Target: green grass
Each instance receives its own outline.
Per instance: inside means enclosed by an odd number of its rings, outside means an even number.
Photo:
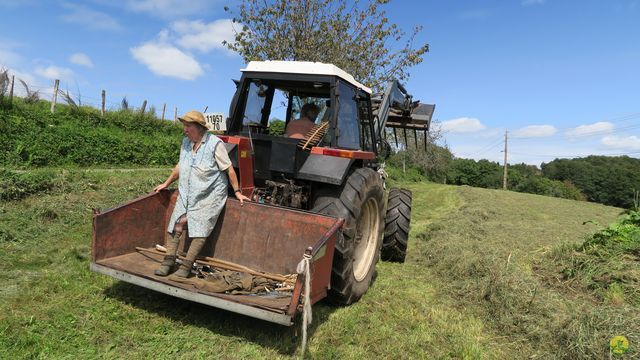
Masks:
[[[637,347],[640,319],[629,305],[613,307],[600,300],[586,288],[569,288],[553,275],[557,264],[552,256],[558,244],[581,242],[595,228],[581,222],[594,219],[604,224],[613,220],[620,209],[587,203],[516,193],[424,183],[407,183],[414,195],[411,238],[406,264],[379,263],[377,281],[358,303],[342,308],[323,303],[315,304],[307,355],[311,359],[412,358],[518,358],[539,357],[590,358],[606,356],[608,338],[622,333]],[[208,358],[287,358],[299,356],[300,326],[287,328],[167,296],[90,272],[91,208],[108,208],[147,192],[166,178],[169,169],[143,169],[131,172],[87,171],[59,171],[55,187],[46,193],[31,196],[22,200],[0,203],[0,321],[0,358]]]

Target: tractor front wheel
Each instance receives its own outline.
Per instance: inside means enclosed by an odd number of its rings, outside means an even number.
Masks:
[[[397,262],[404,263],[406,255],[409,233],[411,213],[412,193],[406,189],[392,188],[389,192],[387,207],[387,212],[385,218],[385,230],[382,248],[381,255],[383,261]]]
[[[382,181],[379,174],[372,169],[361,168],[354,171],[348,178],[345,184],[339,188],[326,188],[318,190],[312,211],[345,219],[345,223],[342,230],[342,235],[336,243],[333,262],[329,300],[339,304],[350,304],[356,301],[367,291],[375,273],[375,266],[379,258],[384,226],[384,193]]]

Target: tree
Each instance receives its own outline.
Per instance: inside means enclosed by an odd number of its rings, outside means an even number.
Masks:
[[[409,77],[408,69],[422,61],[422,57],[429,49],[427,43],[414,47],[415,36],[422,30],[420,26],[415,27],[409,36],[395,24],[390,23],[382,7],[390,0],[369,0],[366,4],[358,0],[353,1],[341,0],[276,0],[268,2],[260,0],[244,0],[237,10],[237,14],[225,6],[225,10],[235,15],[232,22],[242,25],[240,29],[235,31],[235,41],[224,43],[228,48],[239,53],[245,61],[262,60],[284,60],[311,61],[331,63],[343,69],[368,86],[378,90],[389,80],[395,78],[403,80]],[[400,44],[394,48],[391,44]]]
[[[270,135],[279,136],[280,136],[284,135],[285,131],[285,122],[282,120],[275,118],[274,118],[269,121],[268,131]]]

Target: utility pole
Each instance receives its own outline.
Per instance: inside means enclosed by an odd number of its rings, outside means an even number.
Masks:
[[[508,131],[505,131],[504,150],[504,161],[503,180],[503,189],[506,190],[507,188],[507,147],[508,135]]]

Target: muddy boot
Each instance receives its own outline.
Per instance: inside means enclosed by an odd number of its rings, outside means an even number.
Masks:
[[[166,247],[167,251],[165,256],[159,268],[154,271],[155,275],[160,276],[166,276],[170,273],[171,267],[176,263],[176,255],[179,242],[182,232],[175,232],[173,236],[167,239]]]
[[[191,271],[192,265],[196,257],[200,252],[205,242],[206,238],[193,238],[187,254],[180,267],[174,274],[175,276],[180,277],[187,278]]]

